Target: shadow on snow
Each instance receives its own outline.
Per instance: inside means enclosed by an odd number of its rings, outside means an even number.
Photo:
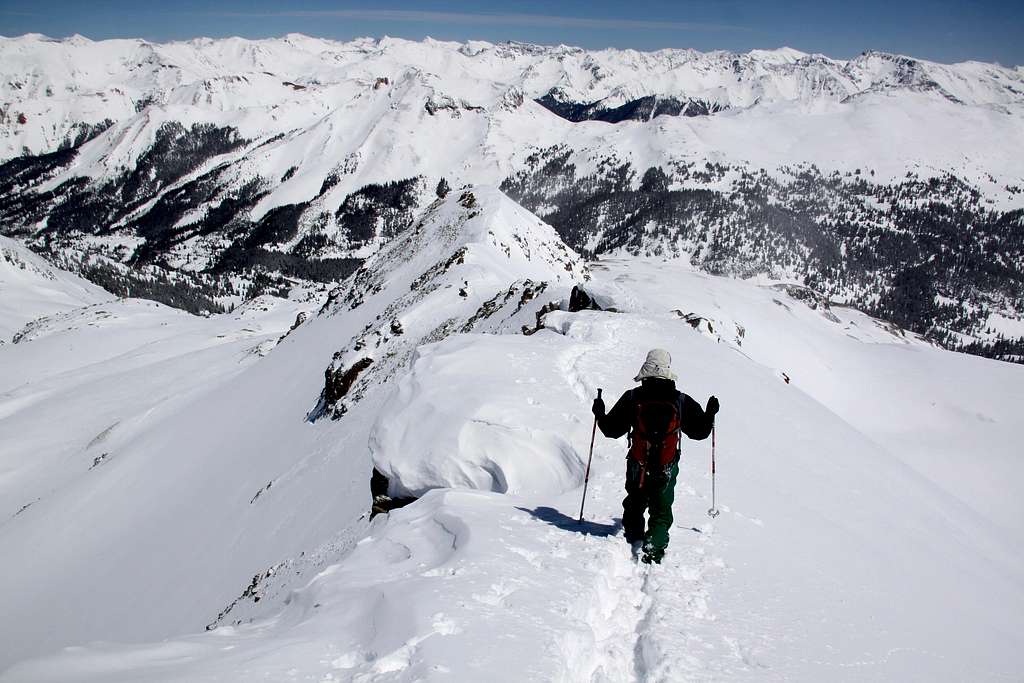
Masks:
[[[622,528],[622,522],[620,518],[614,518],[611,524],[604,524],[585,520],[581,522],[576,518],[568,516],[556,509],[542,506],[532,509],[516,507],[520,510],[543,522],[564,530],[591,536],[607,537],[617,535]]]

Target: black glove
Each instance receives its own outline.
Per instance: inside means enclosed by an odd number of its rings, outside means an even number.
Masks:
[[[606,413],[606,408],[602,398],[598,397],[600,398],[596,398],[593,404],[592,409],[593,414],[598,418],[603,418]]]
[[[719,412],[720,406],[718,399],[714,396],[711,396],[708,400],[706,410],[705,408],[705,413],[712,417],[713,417]]]

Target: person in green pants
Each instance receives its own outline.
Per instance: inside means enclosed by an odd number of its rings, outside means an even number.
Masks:
[[[626,391],[608,413],[601,398],[595,400],[592,408],[601,431],[606,437],[615,439],[629,433],[630,449],[627,461],[625,486],[626,496],[623,502],[623,526],[626,540],[631,546],[634,557],[639,558],[645,563],[661,563],[669,541],[669,530],[673,522],[672,508],[680,454],[680,433],[694,440],[704,440],[710,435],[719,406],[718,398],[711,396],[703,409],[694,399],[676,389],[670,354],[662,349],[652,349],[635,379],[641,386]],[[650,519],[645,521],[645,511]]]

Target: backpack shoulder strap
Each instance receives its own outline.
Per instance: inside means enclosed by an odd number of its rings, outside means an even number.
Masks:
[[[631,404],[632,404],[634,424],[632,426],[631,433],[637,429],[638,429],[640,421],[640,413],[642,405],[642,402],[638,400],[636,395],[637,389],[635,388],[630,389],[628,393]]]
[[[677,433],[681,435],[682,434],[683,412],[686,396],[683,392],[678,392],[676,404],[677,406],[677,418],[678,424]]]

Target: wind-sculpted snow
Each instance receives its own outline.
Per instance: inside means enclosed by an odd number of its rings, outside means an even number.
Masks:
[[[249,623],[141,646],[96,644],[17,664],[0,677],[3,681],[178,681],[282,679],[353,681],[600,681],[908,679],[991,680],[1014,677],[1022,636],[1021,504],[1011,485],[1024,474],[1016,454],[1015,407],[1021,401],[1022,368],[943,351],[844,308],[823,309],[799,291],[708,276],[676,265],[634,259],[602,262],[594,271],[597,288],[618,299],[622,311],[551,312],[545,329],[529,336],[462,334],[421,349],[419,358],[374,415],[373,457],[405,483],[429,472],[441,486],[405,508],[377,517],[354,550]],[[584,523],[577,522],[581,491],[570,476],[544,490],[527,479],[558,461],[556,439],[570,445],[576,480],[590,436],[589,402],[601,386],[611,402],[628,386],[648,347],[668,348],[682,388],[702,403],[712,392],[723,401],[717,424],[719,518],[709,520],[708,443],[684,442],[670,549],[664,565],[643,570],[629,561],[619,522],[625,444],[598,437]],[[500,463],[521,492],[495,493],[493,477],[473,475],[485,454]],[[371,417],[358,405],[342,422],[351,430]],[[919,435],[942,422],[943,437],[923,442]],[[983,447],[968,450],[956,438],[977,439]],[[289,344],[310,343],[301,326]],[[906,451],[916,441],[927,458]]]
[[[850,249],[867,261],[915,243],[911,258],[873,266],[892,280],[857,280],[852,293],[895,316],[958,308],[957,292],[974,290],[965,330],[993,327],[1019,335],[1019,216],[1015,212],[1020,120],[1006,86],[1020,75],[981,65],[946,67],[872,54],[842,65],[788,51],[740,55],[588,53],[570,48],[361,41],[344,46],[292,36],[282,41],[199,41],[189,44],[20,40],[57,56],[67,47],[98,50],[133,73],[116,105],[142,105],[88,142],[48,157],[14,159],[3,172],[5,227],[38,245],[216,280],[225,289],[252,262],[263,268],[248,291],[288,289],[288,263],[360,258],[323,303],[259,297],[228,314],[199,318],[144,301],[54,297],[37,277],[24,281],[47,302],[16,343],[0,347],[0,548],[0,680],[528,680],[605,681],[1011,678],[1024,643],[1019,438],[1022,368],[942,351],[920,336],[833,302]],[[685,444],[669,561],[647,572],[630,564],[619,524],[624,445],[598,437],[584,525],[576,523],[596,389],[612,401],[629,386],[646,350],[668,348],[683,389],[703,403],[712,392],[723,401],[717,428],[720,518],[708,520],[707,444]],[[620,105],[648,96],[628,83],[722,85],[692,62],[735,66],[758,73],[717,115],[620,122],[565,121],[531,101],[558,84],[580,102]],[[698,273],[684,262],[625,257],[588,266],[559,236],[584,249],[680,256],[748,281]],[[392,494],[423,494],[417,502],[369,521],[372,467],[389,477]],[[583,285],[601,310],[568,311],[571,286]],[[107,70],[82,59],[80,79],[103,92]],[[922,261],[965,288],[934,293]],[[495,188],[466,180],[503,183],[549,220],[545,223]],[[780,164],[807,159],[805,150],[843,172]],[[829,244],[809,216],[856,241]],[[46,99],[45,83],[20,79],[21,91]],[[154,78],[168,97],[134,99]],[[966,77],[998,83],[969,94]],[[757,93],[766,106],[738,106]]]
[[[380,415],[370,436],[370,447],[375,467],[389,478],[392,496],[418,495],[433,488],[471,488],[519,495],[528,494],[552,495],[576,488],[582,482],[584,457],[565,436],[579,421],[578,415],[550,410],[550,404],[535,398],[540,393],[560,395],[562,403],[571,404],[575,399],[570,387],[551,379],[560,377],[565,356],[572,356],[572,345],[556,339],[545,340],[543,352],[534,337],[499,335],[492,339],[472,335],[460,335],[444,341],[419,348],[408,372],[398,383]],[[502,373],[493,373],[496,363],[503,368]],[[517,379],[509,384],[509,373]]]

